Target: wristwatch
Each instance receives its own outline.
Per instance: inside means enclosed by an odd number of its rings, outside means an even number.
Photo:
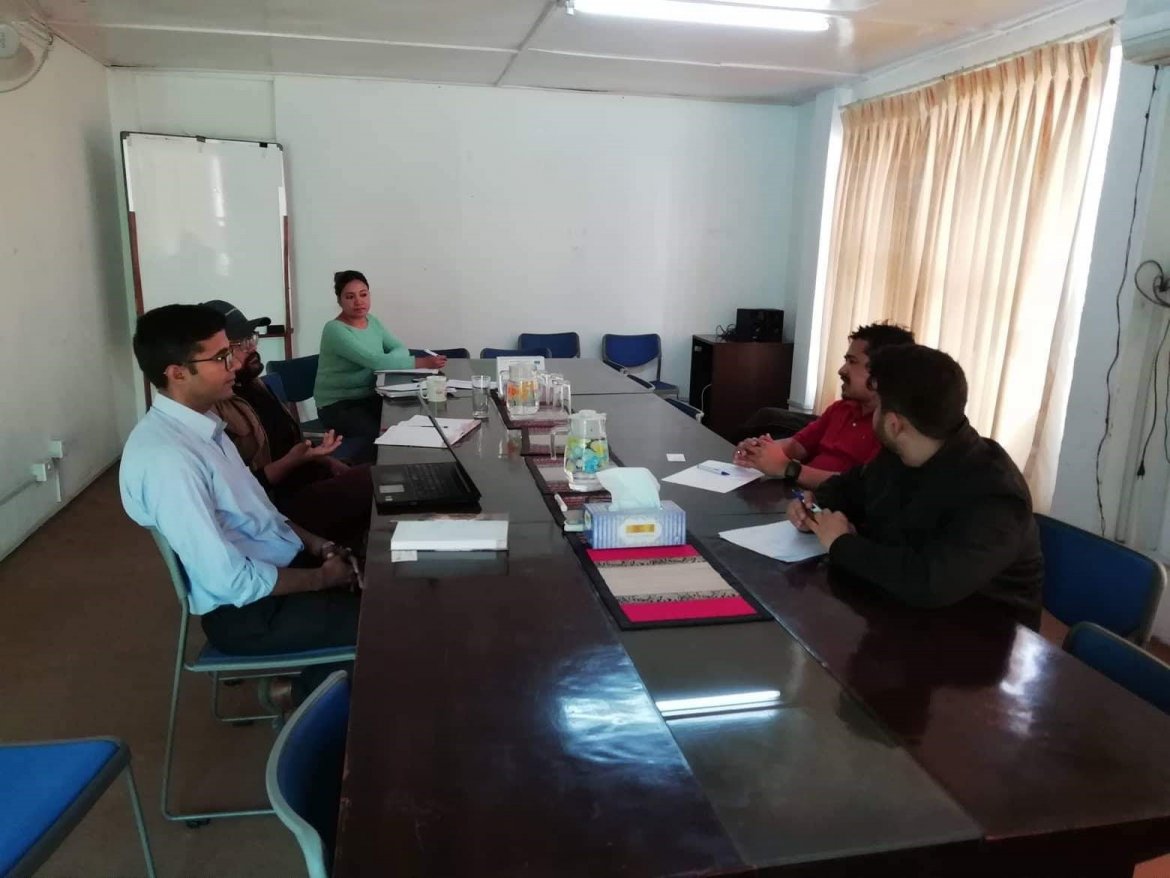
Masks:
[[[790,482],[796,482],[802,471],[802,464],[798,461],[790,460],[785,468],[783,475],[783,480]]]

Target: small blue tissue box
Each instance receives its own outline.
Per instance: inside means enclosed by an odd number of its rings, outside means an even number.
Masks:
[[[661,508],[613,511],[610,503],[587,503],[584,507],[585,538],[593,548],[602,549],[629,548],[680,545],[686,543],[686,512],[673,501],[663,501]]]

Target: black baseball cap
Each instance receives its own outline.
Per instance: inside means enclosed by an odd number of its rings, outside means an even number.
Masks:
[[[247,338],[253,335],[256,328],[271,325],[271,319],[266,317],[252,320],[248,320],[239,309],[226,301],[218,300],[212,300],[203,303],[204,306],[212,308],[225,316],[226,322],[226,333],[229,339],[235,341]]]

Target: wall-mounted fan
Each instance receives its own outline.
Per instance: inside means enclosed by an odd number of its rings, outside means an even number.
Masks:
[[[25,0],[0,0],[0,94],[15,90],[33,78],[43,65],[53,42],[53,34],[40,20],[34,7]]]

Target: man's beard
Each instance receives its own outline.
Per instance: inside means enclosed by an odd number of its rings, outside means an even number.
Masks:
[[[253,351],[241,366],[237,370],[235,378],[235,384],[245,384],[254,380],[260,376],[263,370],[263,364],[258,354]]]

